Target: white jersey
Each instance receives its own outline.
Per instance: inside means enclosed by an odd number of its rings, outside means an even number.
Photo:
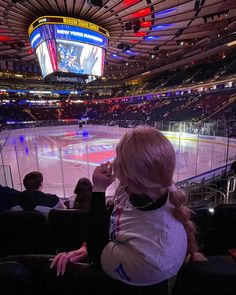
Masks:
[[[172,206],[168,199],[162,207],[151,211],[142,211],[132,206],[129,202],[128,194],[124,193],[114,199],[114,209],[111,217],[110,232],[110,238],[111,240],[103,250],[101,260],[103,270],[111,277],[132,285],[153,285],[172,277],[176,275],[182,264],[185,258],[187,250],[187,235],[182,223],[175,218],[172,213]]]

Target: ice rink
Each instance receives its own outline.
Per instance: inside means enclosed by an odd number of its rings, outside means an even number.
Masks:
[[[79,178],[84,177],[90,178],[95,167],[101,163],[108,161],[112,161],[115,155],[115,146],[127,129],[115,127],[97,126],[91,126],[87,125],[82,128],[75,126],[66,126],[39,128],[31,128],[15,130],[8,132],[5,131],[0,134],[0,140],[2,148],[0,164],[11,167],[1,171],[1,179],[5,178],[8,184],[12,177],[13,183],[15,188],[20,190],[24,189],[22,182],[24,175],[32,171],[38,170],[44,174],[44,191],[54,193],[61,197],[68,197],[73,194],[73,190]],[[208,136],[192,135],[166,132],[166,136],[170,139],[175,148],[177,157],[177,162],[175,174],[175,181],[180,181],[222,166],[236,159],[236,140],[224,138]]]

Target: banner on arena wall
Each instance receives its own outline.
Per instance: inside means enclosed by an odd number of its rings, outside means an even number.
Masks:
[[[76,26],[81,28],[85,28],[99,33],[109,38],[109,32],[105,29],[93,23],[80,19],[68,17],[58,16],[42,16],[35,20],[29,27],[28,32],[29,37],[33,31],[38,27],[42,25],[49,24],[63,24],[72,26]]]
[[[2,60],[0,60],[0,66],[1,70],[7,70],[7,68],[6,61]]]
[[[8,70],[13,71],[14,69],[14,65],[13,61],[7,61],[7,66]]]
[[[190,140],[195,141],[206,142],[218,144],[225,145],[227,144],[228,139],[229,138],[225,137],[206,135],[181,133],[177,132],[165,131],[162,133],[168,138],[179,140]],[[233,143],[233,145],[236,141],[236,139],[230,138],[230,143]]]
[[[108,44],[108,38],[104,36],[99,33],[91,31],[87,29],[73,26],[57,24],[58,25],[53,25],[44,25],[39,27],[33,31],[30,37],[30,40],[32,48],[36,48],[39,44],[46,40],[57,39],[77,42],[81,42],[101,47],[106,49]]]

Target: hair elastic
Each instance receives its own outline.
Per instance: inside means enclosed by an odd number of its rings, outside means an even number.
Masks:
[[[178,189],[175,184],[174,182],[169,186],[167,188],[168,192],[170,192],[170,193],[178,191]]]

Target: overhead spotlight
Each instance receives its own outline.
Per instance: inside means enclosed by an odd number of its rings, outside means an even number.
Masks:
[[[88,4],[100,7],[104,6],[103,5],[102,0],[87,0],[87,2]]]
[[[117,48],[120,49],[124,49],[125,46],[126,45],[121,43],[117,45]]]
[[[137,21],[134,21],[133,25],[132,25],[134,33],[136,33],[140,30],[141,26],[141,24],[140,20],[135,20]]]
[[[25,44],[23,42],[19,41],[20,42],[16,42],[14,45],[14,48],[19,49],[20,48],[24,48],[25,46]]]
[[[136,33],[140,30],[141,26],[141,24],[140,20],[136,20],[132,22],[129,22],[125,23],[125,30],[128,31],[134,29],[132,30]]]
[[[25,2],[27,0],[12,0],[12,2],[16,4],[16,3],[21,2]]]
[[[122,50],[125,51],[130,49],[130,45],[128,44],[121,43],[117,45],[117,48]]]
[[[23,48],[25,47],[25,44],[23,42],[19,42],[17,43],[18,47]]]
[[[195,11],[199,11],[201,7],[200,2],[200,0],[196,0],[194,5],[194,9]]]
[[[127,22],[126,24],[125,22],[125,30],[127,31],[132,30],[132,23],[131,22]]]
[[[181,36],[184,30],[185,29],[180,29],[176,32],[175,36],[177,37]]]

